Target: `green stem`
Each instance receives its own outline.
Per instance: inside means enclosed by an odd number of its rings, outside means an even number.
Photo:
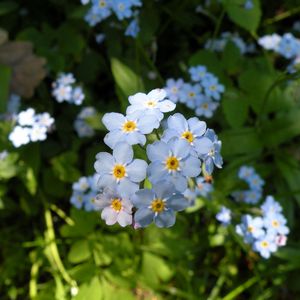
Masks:
[[[35,298],[37,295],[37,280],[40,264],[41,266],[41,262],[42,261],[38,260],[32,264],[30,275],[29,290],[29,295],[30,299],[35,299]]]
[[[293,8],[276,16],[272,18],[266,19],[263,24],[263,26],[266,26],[282,20],[290,17],[294,15],[299,13],[300,11],[300,7],[297,7]]]
[[[212,37],[212,41],[210,46],[210,50],[213,50],[214,42],[216,39],[220,31],[221,25],[226,13],[224,6],[219,17],[217,21],[215,29]]]
[[[229,300],[234,299],[244,291],[250,287],[255,283],[259,280],[258,279],[257,277],[253,277],[241,285],[236,288],[224,297],[223,300]]]
[[[220,293],[221,289],[225,282],[226,276],[225,274],[221,274],[216,283],[216,284],[212,290],[207,300],[213,300],[217,299]]]
[[[66,213],[54,204],[51,204],[50,207],[51,210],[53,211],[67,223],[68,225],[73,226],[75,225],[75,223],[71,218],[66,215]]]

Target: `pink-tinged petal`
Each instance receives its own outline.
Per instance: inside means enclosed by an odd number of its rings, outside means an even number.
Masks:
[[[120,226],[124,227],[128,225],[131,225],[132,223],[132,215],[124,211],[120,211],[117,218],[117,222],[121,225]]]
[[[117,221],[118,216],[118,212],[117,212],[110,207],[105,207],[107,208],[104,208],[101,214],[101,218],[105,221],[107,225],[114,225]]]

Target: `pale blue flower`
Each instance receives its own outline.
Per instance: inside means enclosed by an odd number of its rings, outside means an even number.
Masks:
[[[83,206],[84,198],[84,194],[82,192],[76,191],[75,191],[71,197],[70,201],[72,205],[74,205],[77,209],[81,209]]]
[[[74,103],[76,105],[81,105],[85,97],[85,96],[81,87],[79,86],[78,86],[74,88],[72,92],[72,97],[70,102]]]
[[[192,80],[195,82],[197,82],[202,81],[205,77],[207,73],[207,68],[205,66],[199,65],[198,66],[190,67],[189,70],[190,75]]]
[[[286,225],[287,221],[285,217],[280,213],[269,212],[269,213],[265,215],[264,220],[264,226],[265,226],[268,233],[276,235],[278,234],[281,235],[286,235],[289,233],[289,229]]]
[[[213,185],[210,183],[206,181],[205,177],[198,177],[196,180],[196,186],[195,191],[198,196],[200,196],[205,197],[205,198],[209,196],[209,195],[213,190]]]
[[[250,204],[255,204],[259,202],[262,196],[262,194],[261,190],[246,190],[248,191],[244,191],[244,202]]]
[[[121,192],[117,186],[113,185],[108,188],[105,188],[103,192],[97,195],[96,198],[95,204],[98,209],[102,210],[101,217],[105,221],[107,225],[113,225],[118,222],[120,226],[124,227],[132,224],[132,204],[129,198]]]
[[[111,1],[107,0],[92,0],[92,6],[91,10],[96,14],[99,16],[99,22],[107,18],[111,15]]]
[[[96,157],[96,161],[94,165],[96,172],[99,174],[98,187],[100,189],[113,186],[115,184],[119,186],[119,192],[129,196],[131,194],[138,190],[140,182],[144,180],[146,176],[147,163],[140,159],[133,159],[133,151],[131,146],[125,142],[121,142],[116,144],[112,155],[106,152],[102,152],[98,153]]]
[[[127,28],[126,27],[125,36],[130,36],[134,38],[136,38],[138,34],[140,31],[140,29],[137,19],[133,19],[129,24]]]
[[[282,212],[282,208],[280,204],[276,201],[275,200],[273,196],[269,195],[270,196],[267,196],[265,201],[262,205],[261,208],[264,214],[273,213],[278,213]]]
[[[231,210],[223,206],[222,206],[220,210],[216,215],[216,218],[220,223],[221,221],[222,225],[226,226],[230,224],[231,222]]]
[[[263,36],[258,39],[258,44],[262,47],[267,50],[272,50],[277,51],[279,44],[281,40],[281,36],[275,33],[268,35]]]
[[[203,116],[207,118],[211,118],[213,115],[216,109],[218,108],[219,104],[213,101],[208,97],[204,95],[201,96],[203,97],[199,97],[196,102],[197,103],[196,106],[195,114],[198,116]]]
[[[252,176],[256,174],[255,169],[253,167],[245,166],[241,166],[238,172],[238,177],[241,179],[245,180],[247,183],[248,181]]]
[[[119,20],[124,20],[125,18],[129,18],[132,16],[133,16],[132,6],[129,0],[114,0],[112,3],[112,8],[116,15]]]
[[[196,190],[194,189],[187,188],[183,193],[184,198],[188,201],[188,206],[194,206],[195,204],[196,196],[197,198]]]
[[[288,59],[290,59],[298,55],[300,51],[300,41],[294,37],[291,33],[287,33],[283,35],[279,43],[277,51],[283,56]]]
[[[166,99],[166,91],[163,89],[154,89],[147,94],[141,93],[136,93],[135,95],[129,96],[128,100],[131,105],[127,107],[126,113],[131,114],[139,111],[141,115],[142,113],[142,118],[149,115],[154,116],[160,121],[163,119],[164,113],[166,113],[174,110],[176,106],[172,101]]]
[[[273,235],[267,235],[269,234],[261,236],[258,240],[256,240],[253,245],[253,250],[260,253],[260,255],[264,258],[268,259],[271,255],[271,253],[273,253],[277,251],[277,246],[275,242],[275,239]]]
[[[95,26],[103,20],[103,19],[100,14],[96,11],[92,9],[90,9],[85,16],[84,19],[89,25],[93,27]]]
[[[176,217],[175,212],[183,210],[190,204],[186,200],[182,194],[176,192],[175,187],[171,183],[164,181],[160,181],[155,184],[151,190],[147,189],[143,189],[138,191],[133,195],[132,202],[137,209],[137,210],[134,216],[135,222],[139,224],[141,227],[145,227],[149,225],[154,220],[155,225],[159,227],[172,227],[175,223]]]
[[[246,0],[244,4],[244,8],[247,10],[250,10],[254,8],[254,5],[253,0]]]
[[[167,121],[167,128],[164,132],[162,139],[163,141],[167,142],[171,139],[175,137],[187,140],[192,150],[197,151],[197,153],[206,154],[210,151],[213,146],[211,140],[203,136],[206,131],[206,123],[202,121],[195,117],[193,117],[187,120],[185,118],[182,114],[178,113],[170,116]]]
[[[178,101],[182,102],[184,101],[180,101],[180,92],[182,87],[184,83],[183,79],[180,79],[182,78],[176,80],[172,78],[171,78],[166,81],[166,87],[164,87],[165,92],[166,90],[167,96],[168,98],[175,103],[179,102]]]
[[[180,91],[179,96],[179,102],[184,103],[187,107],[191,109],[195,109],[197,104],[197,99],[200,97],[202,97],[201,91],[202,91],[200,84],[197,84],[193,85],[188,83],[184,83]]]
[[[102,121],[103,123],[110,132],[105,136],[104,141],[109,147],[113,149],[118,142],[125,141],[129,144],[132,145],[138,144],[143,145],[146,143],[146,139],[145,134],[148,134],[152,132],[154,128],[159,128],[159,121],[156,116],[151,114],[144,116],[142,112],[137,111],[133,113],[125,116],[119,113],[107,113],[103,116]]]
[[[149,166],[147,171],[150,181],[155,184],[164,179],[173,183],[177,190],[181,192],[185,191],[187,187],[187,178],[192,177],[196,177],[200,174],[201,168],[200,170],[201,161],[195,157],[190,155],[190,144],[184,139],[180,139],[174,138],[166,143],[161,140],[147,146],[147,155],[151,163]]]
[[[261,190],[265,182],[264,181],[258,174],[254,174],[247,179],[247,183],[249,184],[250,189],[255,190]]]
[[[221,96],[225,89],[223,85],[219,83],[218,78],[211,74],[210,75],[210,76],[206,75],[202,82],[202,87],[203,85],[205,95],[212,98],[216,100],[220,100]]]

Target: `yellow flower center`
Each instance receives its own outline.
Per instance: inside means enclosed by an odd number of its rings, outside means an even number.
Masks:
[[[179,90],[175,87],[174,87],[171,89],[173,93],[177,93],[178,91]]]
[[[156,107],[156,101],[153,101],[151,100],[147,102],[147,107],[152,108]]]
[[[126,174],[126,170],[124,166],[122,165],[115,165],[113,169],[113,174],[116,179],[122,179]]]
[[[103,8],[104,7],[106,6],[106,2],[104,1],[99,1],[99,6]]]
[[[273,220],[272,222],[272,226],[276,228],[279,227],[279,222],[277,220]]]
[[[165,207],[165,202],[164,204],[163,200],[159,199],[154,199],[151,204],[151,208],[154,212],[159,213],[163,211]]]
[[[172,156],[171,156],[169,157],[168,157],[165,164],[166,164],[166,168],[170,171],[177,171],[179,167],[179,161],[176,157]]]
[[[203,103],[202,106],[204,109],[208,109],[208,104],[207,103]]]
[[[111,203],[111,208],[118,212],[122,209],[122,204],[120,199],[116,198],[117,199],[113,199]]]
[[[252,226],[248,226],[248,229],[247,227],[248,232],[252,233],[254,231],[254,227]]]
[[[125,122],[123,125],[123,131],[126,132],[131,132],[135,130],[137,126],[136,127],[136,122],[132,121],[128,120],[130,121]]]
[[[189,97],[195,97],[195,93],[193,92],[191,92],[187,95],[189,95]]]
[[[192,143],[194,141],[194,137],[192,133],[190,131],[186,131],[182,133],[181,137],[185,139],[190,143]]]
[[[267,248],[269,244],[267,241],[263,241],[262,240],[261,245],[263,248]]]
[[[211,85],[210,88],[211,91],[215,91],[216,90],[216,86],[215,85]]]

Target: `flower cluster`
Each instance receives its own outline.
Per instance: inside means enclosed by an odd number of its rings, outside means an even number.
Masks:
[[[97,186],[98,175],[96,174],[93,176],[83,177],[79,178],[79,180],[73,184],[72,189],[73,187],[72,197],[71,195],[70,201],[75,207],[79,209],[84,208],[85,211],[91,211],[98,210],[98,207],[95,205],[96,201],[95,202],[96,196],[98,191]]]
[[[88,22],[90,26],[95,26],[99,23],[111,16],[113,13],[119,21],[123,21],[125,19],[133,18],[129,24],[124,34],[128,36],[136,37],[139,31],[138,18],[137,20],[138,15],[138,11],[133,9],[143,6],[141,0],[90,0],[92,1],[86,0],[81,0],[82,4],[89,4],[91,1],[91,5],[85,17],[86,22]]]
[[[169,227],[174,225],[176,212],[184,209],[190,205],[184,195],[189,187],[190,181],[194,187],[195,182],[201,171],[201,164],[204,175],[211,174],[215,166],[222,168],[222,158],[220,154],[221,144],[213,130],[207,129],[206,123],[195,117],[186,120],[184,116],[178,113],[170,116],[165,123],[164,129],[160,136],[160,127],[165,113],[173,111],[176,105],[166,98],[166,91],[162,89],[156,89],[147,94],[139,93],[129,97],[130,106],[128,106],[125,116],[119,113],[106,113],[101,121],[110,132],[105,136],[104,141],[112,150],[112,154],[105,152],[98,153],[96,157],[95,168],[99,176],[97,185],[101,192],[97,197],[97,206],[103,210],[101,216],[109,226],[118,222],[122,227],[132,224],[136,227],[147,227],[152,221],[159,227]],[[140,145],[138,154],[148,160],[134,159],[133,145]],[[148,137],[155,130],[157,139],[154,143],[149,143],[155,137],[154,133]],[[198,179],[200,185],[202,179]]]
[[[261,216],[254,217],[248,214],[243,216],[240,224],[236,226],[236,232],[244,238],[245,243],[252,245],[252,249],[266,259],[270,257],[272,253],[277,251],[278,247],[284,246],[287,240],[287,236],[289,232],[289,229],[286,225],[287,221],[282,212],[282,208],[280,204],[271,196],[267,196],[265,202],[260,206],[261,212]]]
[[[238,175],[238,177],[244,181],[248,184],[249,188],[248,190],[234,192],[232,195],[237,201],[242,201],[249,204],[254,204],[258,203],[262,196],[262,188],[264,184],[264,180],[257,174],[253,167],[246,166],[242,166],[239,170]]]
[[[241,54],[252,53],[256,50],[254,44],[251,44],[247,45],[245,41],[238,35],[238,33],[223,32],[220,37],[221,38],[213,39],[208,39],[205,45],[205,48],[214,51],[219,52],[223,52],[228,42],[232,42],[240,51]],[[245,9],[247,4],[247,2],[246,1],[245,4]]]
[[[92,137],[95,133],[94,129],[87,123],[87,120],[92,117],[96,115],[96,111],[95,108],[91,107],[84,107],[77,116],[76,119],[74,123],[74,128],[77,133],[79,137]]]
[[[16,118],[16,125],[12,131],[9,135],[9,139],[15,147],[19,147],[26,144],[30,142],[42,141],[47,138],[47,133],[51,128],[54,123],[54,119],[50,115],[50,114],[46,112],[37,114],[33,108],[28,108],[28,109],[19,113]]]
[[[218,77],[207,71],[207,67],[200,65],[196,66],[192,66],[189,70],[190,77],[192,82],[187,83],[182,80],[184,79],[177,79],[179,80],[171,79],[167,80],[165,89],[170,100],[171,100],[175,103],[179,102],[185,104],[189,108],[195,111],[196,116],[203,116],[207,118],[212,117],[214,112],[218,107],[221,96],[225,89],[223,85],[219,83]]]
[[[61,103],[65,101],[76,105],[81,105],[85,97],[85,96],[81,87],[77,85],[76,86],[76,81],[73,74],[69,73],[60,73],[56,81],[52,83],[52,94],[59,103]]]

